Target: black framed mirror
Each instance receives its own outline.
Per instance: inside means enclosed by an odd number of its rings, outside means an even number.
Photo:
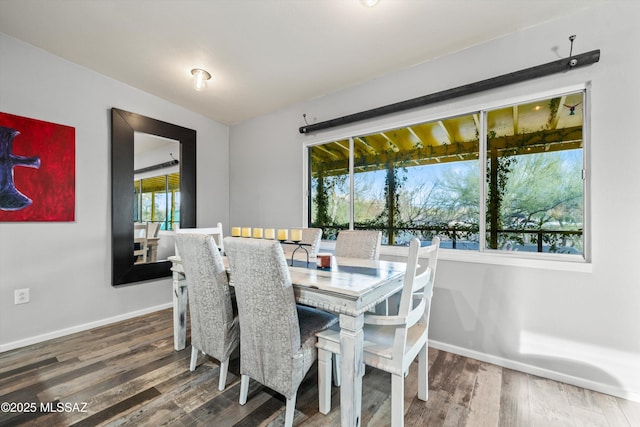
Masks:
[[[134,249],[134,133],[139,132],[175,140],[180,143],[180,228],[196,227],[196,131],[186,128],[115,108],[111,108],[111,180],[112,202],[111,210],[112,248],[112,285],[114,286],[171,276],[171,262],[166,260],[151,263],[135,264]]]

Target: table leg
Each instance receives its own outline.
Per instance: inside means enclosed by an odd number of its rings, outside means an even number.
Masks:
[[[176,351],[183,350],[186,346],[186,326],[187,304],[187,286],[182,273],[174,271],[173,274],[173,317],[174,339],[174,347]]]
[[[364,315],[352,316],[340,314],[340,332],[341,374],[340,401],[341,423],[342,427],[359,427],[361,419],[362,381],[362,377],[364,373],[363,350],[363,333]]]

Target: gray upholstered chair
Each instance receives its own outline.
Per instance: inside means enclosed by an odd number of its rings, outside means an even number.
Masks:
[[[302,236],[301,243],[312,245],[309,247],[305,246],[306,251],[308,251],[309,259],[313,260],[316,256],[319,250],[321,240],[323,231],[319,228],[301,228]],[[287,259],[290,260],[293,253],[298,247],[298,245],[292,244],[282,244],[283,250]],[[306,260],[306,254],[304,250],[298,249],[295,253],[295,259],[302,260]]]
[[[432,241],[432,245],[420,252],[420,242],[416,237],[411,241],[398,315],[386,316],[365,314],[363,331],[364,335],[364,364],[392,373],[391,402],[391,427],[402,427],[404,422],[404,380],[414,359],[418,356],[418,398],[425,401],[428,397],[428,333],[430,309],[436,270],[440,239],[436,236]],[[319,402],[320,412],[325,414],[329,412],[331,407],[330,378],[331,374],[332,354],[340,354],[340,329],[334,327],[318,333],[318,364]],[[428,255],[428,267],[418,273],[418,257]]]
[[[222,258],[212,235],[180,233],[176,235],[176,242],[179,249],[187,284],[191,325],[191,344],[192,348],[190,370],[195,370],[199,352],[213,357],[220,362],[219,390],[224,390],[230,357],[233,351],[238,347],[240,330],[238,317],[234,313],[233,293],[229,286],[227,274]]]
[[[315,334],[337,322],[335,315],[308,307],[297,306],[287,263],[280,243],[272,240],[251,239],[232,237],[225,237],[225,246],[230,267],[230,277],[236,293],[241,330],[240,361],[241,380],[240,405],[246,404],[250,377],[286,397],[285,426],[292,426],[298,387],[317,357]]]
[[[338,235],[336,242],[334,255],[337,257],[343,257],[378,260],[379,256],[381,243],[381,232],[370,230],[341,230]]]

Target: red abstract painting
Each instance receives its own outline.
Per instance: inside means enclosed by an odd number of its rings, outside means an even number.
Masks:
[[[75,221],[75,128],[67,126],[4,113],[0,112],[0,221]]]

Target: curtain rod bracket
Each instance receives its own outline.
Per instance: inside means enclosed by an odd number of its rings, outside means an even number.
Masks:
[[[578,64],[578,63],[577,59],[573,58],[572,57],[573,45],[575,38],[576,40],[576,35],[571,35],[570,37],[569,35],[570,47],[570,52],[569,57],[571,58],[569,62],[569,66],[573,68],[574,67]]]

